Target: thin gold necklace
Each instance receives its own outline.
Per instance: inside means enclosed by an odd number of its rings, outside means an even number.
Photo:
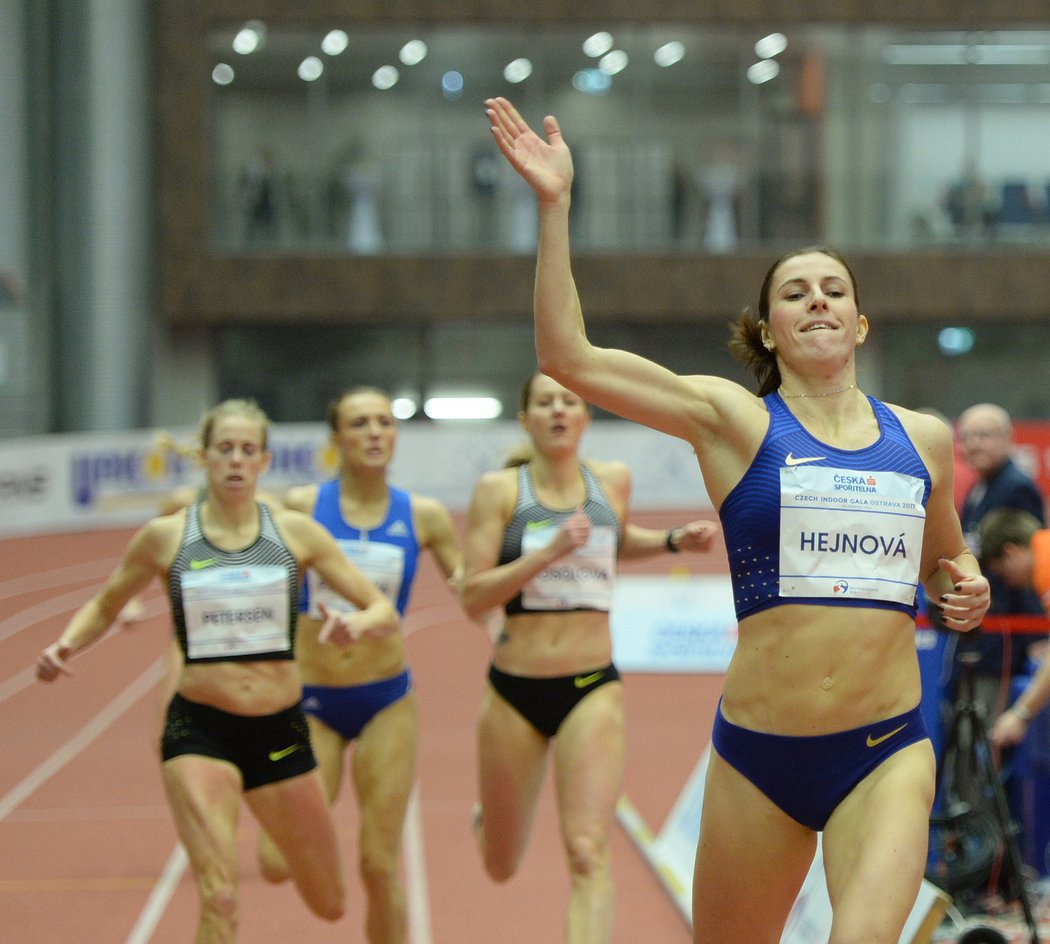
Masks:
[[[778,391],[783,399],[808,398],[822,398],[846,392],[856,387],[856,383],[834,390],[821,393],[810,393],[788,394],[784,393],[781,386]]]

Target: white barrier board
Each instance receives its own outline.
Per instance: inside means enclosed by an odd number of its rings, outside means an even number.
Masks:
[[[63,530],[79,530],[138,525],[153,515],[162,499],[177,487],[202,481],[196,462],[159,446],[151,430],[115,433],[60,434],[9,440],[0,443],[0,537]],[[483,472],[502,467],[508,450],[526,439],[516,421],[449,425],[409,422],[401,424],[390,480],[404,489],[437,498],[455,512],[466,509],[475,481]],[[584,437],[583,455],[599,459],[622,459],[632,470],[633,509],[673,509],[686,513],[710,512],[711,506],[691,448],[680,440],[624,420],[595,420]],[[291,486],[318,482],[335,474],[337,459],[324,424],[273,424],[269,439],[274,461],[260,484],[278,494]],[[171,430],[175,441],[189,447],[196,439],[195,429]]]
[[[736,644],[737,628],[730,578],[726,576],[678,576],[620,575],[615,583],[611,616],[614,659],[620,671],[680,673],[725,673]]]

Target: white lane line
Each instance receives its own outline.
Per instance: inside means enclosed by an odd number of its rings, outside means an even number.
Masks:
[[[36,671],[35,666],[30,666],[11,677],[0,684],[0,703],[24,690],[36,682]]]
[[[0,581],[0,601],[18,595],[68,584],[74,581],[93,581],[106,578],[119,561],[120,557],[97,558],[89,562],[48,570]]]
[[[0,704],[29,687],[36,682],[36,671],[35,666],[30,666],[0,683]],[[130,631],[138,631],[138,624],[154,617],[170,611],[166,601],[160,600],[147,605],[143,617],[136,622],[136,627]],[[103,643],[129,629],[115,626],[93,645],[91,649],[95,649]]]
[[[16,615],[0,622],[0,641],[5,640],[23,630],[60,615],[74,610],[92,598],[97,591],[97,588],[86,587],[52,597],[45,601],[19,611]]]
[[[182,845],[177,843],[173,850],[157,883],[154,887],[146,903],[124,944],[148,944],[168,905],[188,865],[188,860]]]
[[[470,619],[456,601],[429,606],[420,606],[418,613],[409,611],[402,624],[402,633],[406,637],[416,632],[434,628],[451,623],[470,624]]]
[[[409,800],[403,839],[403,849],[405,861],[408,929],[410,944],[432,944],[432,933],[423,839],[422,822],[418,779]]]
[[[433,940],[425,859],[418,780],[410,796],[402,842],[405,862],[408,930],[410,944],[432,944]],[[160,878],[155,886],[125,944],[148,944],[167,907],[189,863],[181,845],[176,845]]]
[[[87,723],[68,741],[4,796],[0,798],[0,822],[4,819],[37,789],[91,744],[141,698],[155,687],[162,677],[165,670],[167,660],[166,656],[156,660],[152,665]]]
[[[62,614],[74,611],[93,597],[98,591],[98,587],[84,587],[49,599],[33,606],[20,610],[16,615],[0,621],[0,642],[5,640],[21,631]],[[145,618],[168,608],[166,597],[156,597],[147,604]],[[161,605],[157,605],[157,600],[161,601]]]

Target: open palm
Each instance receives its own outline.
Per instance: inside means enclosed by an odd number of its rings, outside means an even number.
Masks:
[[[492,133],[500,150],[518,173],[533,189],[541,201],[553,201],[569,193],[573,177],[573,166],[570,152],[562,137],[557,121],[552,115],[544,118],[544,130],[548,139],[545,143],[527,124],[513,105],[503,97],[486,100],[486,113],[490,121]]]

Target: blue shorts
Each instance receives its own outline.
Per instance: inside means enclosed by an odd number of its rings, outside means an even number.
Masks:
[[[820,736],[787,736],[758,732],[735,725],[723,717],[720,701],[714,724],[712,744],[722,758],[745,777],[782,810],[803,825],[815,831],[822,830],[834,811],[856,785],[888,758],[902,749],[927,738],[925,723],[919,706],[903,714],[854,729]]]
[[[410,671],[406,669],[395,677],[358,685],[341,687],[312,685],[303,685],[303,707],[305,711],[338,733],[348,742],[356,739],[370,720],[381,711],[406,696],[413,689]]]
[[[176,693],[169,704],[161,744],[162,761],[167,761],[182,755],[200,755],[225,761],[239,768],[244,791],[290,778],[314,770],[316,762],[310,743],[308,726],[299,703],[269,716],[242,716],[189,700]]]
[[[620,675],[613,663],[601,669],[556,677],[537,677],[512,675],[490,666],[488,678],[495,691],[544,736],[553,738],[572,709],[591,692],[605,684],[620,680]]]

